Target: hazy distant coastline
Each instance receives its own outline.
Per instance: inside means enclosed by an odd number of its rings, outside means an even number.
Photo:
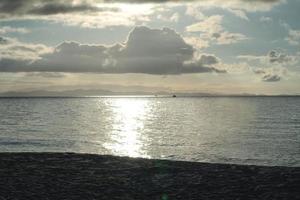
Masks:
[[[257,97],[261,96],[270,97],[281,97],[279,96],[287,97],[292,96],[290,97],[300,96],[300,94],[262,94],[254,94],[248,93],[234,94],[212,93],[201,93],[167,92],[161,91],[163,92],[144,92],[140,91],[128,92],[117,92],[106,90],[89,90],[80,89],[76,90],[53,91],[43,90],[39,90],[25,91],[21,92],[13,91],[4,92],[0,93],[0,98],[5,97],[86,97],[109,96],[131,96],[164,97],[172,97],[173,94],[176,94],[177,97]]]

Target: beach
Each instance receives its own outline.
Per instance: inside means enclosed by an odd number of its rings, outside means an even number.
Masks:
[[[176,161],[121,157],[106,155],[80,154],[69,153],[0,153],[0,199],[7,200],[29,199],[33,200],[38,199],[75,199],[160,199],[164,200],[179,199],[271,199],[300,199],[300,167],[294,167],[262,166],[246,165],[220,164]]]

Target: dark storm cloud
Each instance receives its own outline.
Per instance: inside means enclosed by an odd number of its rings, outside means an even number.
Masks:
[[[21,72],[77,72],[88,73],[92,72],[99,73],[134,73],[157,74],[180,74],[184,73],[225,72],[212,66],[220,61],[213,55],[201,55],[195,58],[195,49],[184,41],[180,35],[173,30],[168,28],[160,29],[151,29],[143,26],[135,28],[131,31],[125,44],[117,44],[113,46],[95,45],[85,45],[74,42],[65,42],[56,47],[51,53],[41,55],[39,60],[31,61],[20,61],[12,59],[4,59],[0,60],[0,71]]]

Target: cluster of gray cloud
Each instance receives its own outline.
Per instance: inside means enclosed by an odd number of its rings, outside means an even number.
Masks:
[[[279,49],[273,49],[275,50],[271,50],[268,54],[269,62],[272,63],[287,63],[293,60],[292,59],[292,58],[285,53],[284,52],[283,50]]]
[[[179,2],[183,3],[192,2],[201,2],[205,1],[210,2],[224,3],[225,1],[221,0],[91,0],[89,1],[83,0],[72,1],[54,0],[2,0],[0,2],[0,10],[1,16],[26,15],[48,15],[64,13],[83,12],[90,12],[113,11],[118,11],[118,9],[110,7],[98,7],[95,3],[163,3],[172,2],[170,3]],[[275,3],[281,0],[227,0],[226,3],[230,2],[253,3]]]
[[[184,41],[180,35],[173,30],[168,28],[158,29],[151,29],[142,25],[141,27],[135,27],[130,33],[127,40],[124,44],[116,44],[112,46],[98,45],[92,45],[80,44],[76,42],[64,42],[51,51],[40,55],[38,59],[25,59],[18,57],[11,56],[7,57],[3,56],[6,52],[2,52],[2,58],[0,61],[0,71],[5,72],[70,72],[87,73],[91,72],[100,73],[134,73],[157,74],[170,74],[199,73],[210,72],[225,73],[226,71],[215,68],[214,65],[219,63],[219,59],[212,55],[206,55],[204,54],[196,56],[195,48]]]
[[[261,63],[259,64],[267,65],[271,64],[273,65],[277,64],[278,65],[283,65],[296,63],[298,59],[297,56],[293,55],[288,55],[285,50],[278,48],[277,49],[273,49],[269,51],[266,55],[259,56],[253,55],[241,55],[237,57],[240,59],[242,59],[250,61],[255,61]]]
[[[254,73],[260,75],[261,75],[261,80],[265,82],[276,82],[280,81],[285,73],[286,69],[282,67],[278,68],[278,65],[277,66],[277,67],[257,68],[253,70]],[[283,51],[285,50],[279,49],[274,49],[270,51],[269,51],[267,55],[265,57],[266,58],[265,61],[269,62],[270,64],[280,64],[280,66],[283,64],[289,63],[294,59]],[[259,59],[262,60],[262,64],[264,64],[264,58],[263,60],[264,57],[263,57]]]
[[[267,74],[263,76],[262,80],[266,82],[276,82],[281,80],[281,77],[279,75],[275,74]]]
[[[261,80],[265,82],[276,82],[281,80],[284,78],[288,71],[288,67],[292,66],[296,64],[297,64],[299,59],[297,55],[289,55],[286,51],[286,50],[279,48],[278,48],[270,50],[266,55],[259,56],[253,55],[246,55],[238,56],[239,59],[244,59],[253,63],[254,66],[263,66],[263,68],[253,67],[252,71],[256,74],[261,76]]]
[[[90,12],[94,12],[109,11],[116,12],[119,10],[116,8],[101,8],[97,7],[87,4],[72,5],[64,4],[45,4],[32,8],[34,9],[29,10],[29,13],[33,14],[42,15],[49,15],[63,13],[82,12],[86,12],[84,11]]]
[[[79,12],[97,12],[106,11],[117,12],[118,10],[117,8],[105,7],[98,7],[94,4],[83,1],[79,3],[74,4],[74,1],[52,0],[0,0],[0,12],[2,17],[6,16],[23,15],[48,15],[59,14]]]
[[[277,70],[273,68],[258,68],[253,70],[254,73],[262,76],[261,79],[262,81],[267,82],[277,82],[281,80],[282,78],[281,76],[282,72]]]

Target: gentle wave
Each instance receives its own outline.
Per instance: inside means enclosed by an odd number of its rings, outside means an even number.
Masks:
[[[251,97],[235,98],[217,97],[189,98],[119,97],[91,98],[0,98],[0,151],[50,151],[110,154],[123,156],[159,158],[178,160],[202,161],[230,163],[272,165],[300,166],[300,98],[296,97]]]

